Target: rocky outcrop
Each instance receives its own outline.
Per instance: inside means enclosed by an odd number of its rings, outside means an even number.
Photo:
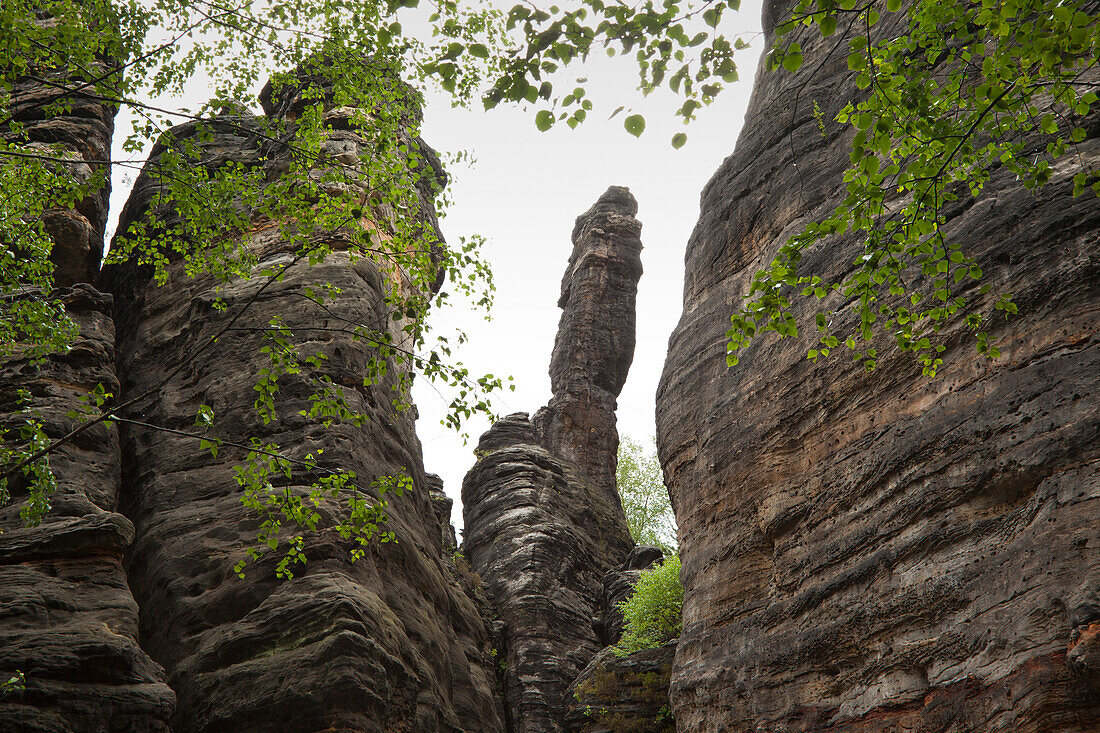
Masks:
[[[256,258],[256,271],[285,267],[282,278],[256,277],[223,283],[210,276],[188,277],[182,262],[170,264],[163,287],[150,280],[148,270],[131,264],[110,269],[105,278],[118,298],[119,361],[123,394],[140,398],[123,417],[125,509],[137,529],[129,576],[142,607],[142,644],[163,667],[179,699],[172,728],[178,731],[500,731],[503,727],[484,623],[442,553],[440,524],[432,506],[412,411],[394,405],[403,368],[390,358],[385,378],[369,380],[377,354],[369,341],[354,337],[351,325],[393,329],[399,341],[404,323],[392,320],[386,289],[409,284],[367,257],[350,258],[340,231],[315,234],[335,249],[321,264],[292,263],[296,246],[278,221],[259,218],[233,237]],[[380,500],[376,478],[404,474],[411,482],[407,491],[386,493],[392,543],[371,542],[358,562],[348,560],[354,544],[329,527],[306,547],[307,562],[286,582],[275,579],[275,552],[249,565],[240,579],[233,568],[257,542],[258,516],[243,505],[233,467],[246,462],[246,436],[257,436],[297,462],[316,456],[316,467],[299,463],[278,480],[279,490],[294,496],[336,466],[355,472],[355,487],[369,504]],[[285,168],[271,121],[236,112],[205,123],[201,135],[194,124],[174,128],[166,142],[193,147],[194,164],[215,167],[232,161],[250,170],[263,165],[267,181],[277,181]],[[257,375],[272,363],[262,349],[273,318],[303,355],[324,354],[321,365],[282,376],[274,415],[263,421],[255,409]],[[376,144],[353,123],[354,109],[333,109],[327,115],[336,129],[322,144],[322,156],[353,163]],[[364,422],[337,419],[327,426],[303,416],[319,383],[341,395],[351,410],[368,416]],[[120,232],[152,206],[158,182],[143,174],[126,209]],[[211,407],[215,424],[203,435],[225,441],[216,456],[200,450],[194,420],[203,405]],[[326,521],[345,515],[327,499],[320,505]],[[332,286],[322,307],[311,294],[322,282]]]
[[[519,733],[562,732],[566,688],[603,645],[600,603],[605,572],[618,567],[633,546],[615,487],[616,450],[615,403],[633,356],[635,295],[640,273],[640,225],[634,218],[636,204],[626,189],[613,187],[578,221],[573,234],[574,247],[562,287],[562,315],[551,364],[553,399],[531,419],[526,413],[513,414],[495,424],[481,439],[476,451],[479,460],[463,480],[464,552],[484,582],[501,626],[505,705],[510,730]]]
[[[20,515],[28,504],[27,485],[18,474],[9,485],[13,500],[0,508],[0,680],[7,681],[17,670],[25,676],[25,689],[0,695],[0,731],[167,731],[176,696],[164,682],[164,672],[138,645],[138,609],[123,568],[123,555],[134,537],[133,523],[119,512],[120,453],[117,426],[110,422],[97,424],[50,455],[57,486],[48,497],[52,507],[40,524],[28,527]],[[61,438],[80,423],[69,413],[86,411],[88,404],[80,399],[102,385],[107,392],[118,395],[110,297],[83,283],[55,294],[81,331],[68,353],[54,355],[42,364],[17,354],[0,363],[0,427],[11,441],[28,419],[39,420],[48,438]]]
[[[673,640],[661,646],[619,657],[613,647],[606,648],[597,654],[571,685],[566,697],[566,720],[569,733],[675,733],[676,725],[671,713],[668,693],[670,677],[677,641]]]
[[[87,82],[87,78],[98,77],[110,83],[110,62],[99,61],[69,75],[64,71],[33,68],[30,75],[16,82],[11,90],[9,123],[0,127],[0,136],[20,145],[28,163],[43,163],[49,168],[63,168],[78,184],[90,186],[89,195],[71,207],[62,205],[48,207],[42,215],[42,223],[52,242],[50,259],[54,265],[54,285],[61,286],[94,282],[104,250],[104,236],[109,207],[111,142],[117,108],[96,94],[95,86]],[[53,22],[47,19],[31,21],[42,25]],[[67,108],[59,111],[56,106],[63,100]]]
[[[825,121],[857,94],[843,54],[825,54],[836,41],[809,29],[799,34],[806,62],[799,74],[760,73],[739,145],[704,190],[700,219],[687,249],[684,313],[673,336],[658,396],[658,446],[679,523],[685,588],[684,627],[673,675],[672,704],[681,731],[1035,731],[1090,731],[1100,728],[1100,694],[1089,669],[1100,610],[1100,463],[1100,422],[1094,400],[1100,388],[1100,208],[1091,194],[1072,199],[1070,179],[1080,166],[1095,168],[1100,159],[1100,127],[1095,116],[1086,122],[1089,138],[1057,168],[1049,186],[1031,194],[1006,170],[995,170],[981,195],[952,207],[947,236],[963,242],[997,290],[1012,292],[1020,314],[994,328],[1004,356],[991,363],[978,356],[957,321],[945,328],[944,366],[936,379],[922,378],[919,366],[887,345],[873,374],[840,359],[817,365],[806,359],[806,341],[759,339],[733,370],[725,367],[724,334],[735,301],[788,235],[838,201],[850,138],[831,122],[822,136],[813,109],[819,105]],[[849,266],[853,254],[831,240],[803,258],[814,269],[836,275]],[[770,2],[764,13],[772,24],[786,3]]]
[[[451,521],[451,515],[453,507],[453,501],[445,492],[442,478],[435,474],[426,474],[426,482],[432,507],[440,529],[439,533],[443,551],[448,554],[453,552],[457,549],[458,545],[455,529]]]

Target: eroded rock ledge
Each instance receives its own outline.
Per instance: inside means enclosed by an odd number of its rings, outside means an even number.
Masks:
[[[612,187],[577,222],[573,235],[574,246],[562,287],[562,314],[550,368],[554,398],[531,419],[526,413],[513,414],[496,423],[478,442],[478,461],[463,481],[464,551],[486,586],[500,623],[499,657],[504,663],[504,702],[510,730],[516,733],[554,733],[564,730],[567,688],[607,641],[601,618],[604,574],[620,566],[633,546],[614,484],[618,436],[615,424],[616,401],[633,357],[636,290],[641,268],[636,202],[625,188]]]

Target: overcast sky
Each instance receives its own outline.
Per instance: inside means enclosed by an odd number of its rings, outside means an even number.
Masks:
[[[441,224],[447,240],[457,242],[462,235],[480,234],[488,240],[484,254],[493,267],[497,291],[491,323],[460,307],[434,312],[430,317],[437,328],[460,327],[471,339],[457,356],[474,373],[514,377],[517,390],[500,395],[495,402],[496,413],[533,412],[550,400],[549,361],[560,312],[557,306],[561,278],[571,251],[570,235],[574,222],[610,185],[626,185],[638,200],[644,273],[639,284],[637,345],[633,364],[618,406],[619,433],[646,443],[655,432],[655,395],[669,336],[681,312],[684,248],[698,216],[699,193],[723,159],[732,152],[743,118],[761,50],[759,0],[743,3],[739,16],[727,16],[721,30],[729,36],[739,29],[752,46],[736,54],[741,80],[727,88],[715,104],[699,112],[697,121],[685,128],[673,112],[679,103],[669,94],[655,93],[643,101],[637,89],[637,73],[628,59],[596,59],[570,75],[588,77],[588,97],[596,103],[586,122],[573,131],[563,124],[541,134],[534,126],[534,111],[510,107],[490,111],[453,109],[446,97],[428,92],[423,138],[441,153],[467,150],[477,159],[473,165],[451,166],[453,203]],[[473,462],[473,448],[489,421],[476,419],[469,424],[470,444],[439,424],[447,401],[422,380],[413,391],[420,415],[418,426],[427,470],[443,476],[446,492],[456,499],[453,523],[462,528],[460,490],[462,478]],[[638,139],[623,130],[624,112],[609,120],[610,111],[623,104],[645,115],[648,127]],[[133,171],[116,169],[112,202],[112,225],[127,195]],[[119,146],[131,127],[122,112],[115,143],[115,159],[129,157]],[[679,150],[671,149],[670,137],[685,130],[689,142]],[[728,324],[715,323],[716,338],[722,338]]]
[[[589,95],[598,107],[576,131],[560,125],[542,134],[533,126],[533,112],[514,108],[489,112],[452,110],[444,98],[429,95],[423,138],[439,150],[471,149],[478,161],[473,167],[453,168],[452,207],[441,225],[448,240],[476,232],[489,239],[485,254],[493,266],[497,290],[492,322],[454,311],[432,314],[441,323],[460,323],[472,339],[460,357],[472,371],[514,376],[517,389],[496,400],[497,413],[533,412],[550,400],[549,363],[560,312],[556,305],[571,246],[570,237],[575,218],[588,209],[610,185],[626,185],[638,200],[644,273],[639,284],[637,345],[631,370],[618,404],[619,433],[646,442],[655,432],[655,395],[669,336],[681,313],[684,249],[698,216],[699,194],[722,160],[731,153],[742,124],[762,42],[759,38],[737,56],[741,80],[730,87],[686,129],[674,114],[672,95],[655,94],[640,105],[635,69],[618,59],[600,59],[580,74],[589,78]],[[456,499],[454,523],[461,528],[460,491],[462,478],[473,462],[472,450],[488,421],[471,422],[469,446],[439,424],[443,403],[430,387],[420,383],[413,392],[421,417],[418,424],[427,470],[442,475],[447,493]],[[634,109],[645,114],[648,127],[639,139],[624,132],[621,114],[608,121],[610,111],[633,100]],[[760,4],[745,2],[740,13],[746,34],[760,29]],[[674,132],[687,131],[688,145],[675,151],[669,142]],[[715,323],[716,339],[723,336],[729,324]]]

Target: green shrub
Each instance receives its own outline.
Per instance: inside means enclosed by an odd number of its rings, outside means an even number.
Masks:
[[[644,649],[654,648],[679,636],[682,628],[681,611],[683,600],[683,587],[679,577],[681,566],[679,556],[673,556],[657,567],[642,572],[632,596],[618,605],[624,616],[624,627],[623,636],[616,648],[617,653],[624,655]]]

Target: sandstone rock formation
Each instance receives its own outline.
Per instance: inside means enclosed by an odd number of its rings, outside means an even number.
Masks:
[[[815,365],[806,359],[806,341],[759,339],[734,370],[725,367],[724,335],[734,303],[788,235],[838,202],[850,137],[831,122],[822,136],[813,112],[815,101],[827,121],[857,93],[843,53],[825,56],[835,40],[808,29],[798,35],[807,61],[798,75],[760,72],[739,143],[703,192],[700,219],[688,247],[683,316],[673,335],[658,397],[658,444],[683,539],[684,628],[672,679],[673,708],[681,731],[1046,731],[1100,730],[1100,689],[1087,670],[1100,612],[1100,420],[1095,396],[1100,390],[1100,208],[1092,194],[1072,199],[1070,178],[1080,168],[1100,163],[1100,118],[1087,120],[1088,139],[1058,167],[1048,187],[1030,194],[1005,170],[995,171],[980,197],[960,201],[949,214],[949,238],[961,240],[997,289],[1012,292],[1021,313],[995,328],[1004,356],[991,363],[978,356],[957,321],[946,329],[945,365],[936,379],[922,378],[918,365],[884,345],[878,370],[869,374],[842,358]],[[853,255],[829,241],[805,256],[810,267],[831,274],[843,272]],[[770,28],[787,3],[767,2],[765,24]]]
[[[166,731],[176,698],[164,681],[164,672],[138,644],[138,606],[128,586],[122,556],[134,537],[133,523],[118,511],[120,472],[118,429],[113,423],[100,423],[57,451],[49,460],[58,484],[49,498],[53,506],[40,525],[27,527],[19,516],[27,501],[26,487],[13,479],[13,501],[0,509],[0,674],[5,681],[17,670],[26,677],[25,690],[0,697],[0,731]],[[43,366],[16,355],[0,364],[0,429],[17,431],[29,415],[40,420],[49,438],[62,437],[78,424],[68,413],[87,407],[79,399],[100,384],[117,395],[111,297],[83,283],[57,294],[82,333],[69,352],[52,357]],[[21,389],[30,395],[25,403],[18,397]]]
[[[20,515],[28,503],[26,480],[18,474],[9,480],[12,502],[0,508],[0,680],[7,681],[17,670],[25,676],[25,690],[0,696],[0,730],[23,731],[167,731],[175,696],[165,683],[163,671],[138,645],[138,606],[127,584],[122,555],[135,536],[132,523],[119,512],[120,453],[117,426],[102,422],[61,448],[49,458],[58,485],[49,497],[52,508],[38,526],[26,526]],[[48,438],[58,439],[79,424],[69,413],[88,407],[80,400],[99,385],[117,396],[112,298],[89,285],[100,267],[110,182],[105,175],[115,110],[88,93],[72,92],[78,81],[58,75],[20,79],[11,91],[11,120],[22,128],[18,136],[6,125],[0,134],[53,166],[63,166],[79,182],[92,184],[93,192],[74,207],[49,207],[42,220],[53,244],[51,253],[57,290],[47,296],[62,305],[81,332],[71,349],[40,364],[19,350],[0,362],[0,428],[13,443],[28,419],[40,420]],[[16,298],[43,298],[41,291],[4,293],[4,309]],[[53,108],[60,96],[72,100],[71,108],[60,112]],[[106,63],[88,71],[105,72]]]
[[[81,184],[91,184],[93,192],[73,207],[56,206],[47,210],[43,217],[44,228],[53,241],[51,260],[54,265],[54,284],[60,286],[94,282],[104,250],[104,237],[108,214],[110,191],[109,161],[116,109],[113,105],[104,103],[84,81],[86,75],[104,76],[110,67],[109,61],[102,61],[84,69],[82,75],[66,76],[64,71],[46,72],[35,69],[39,77],[29,76],[15,83],[10,96],[10,120],[22,128],[17,136],[7,125],[0,129],[0,136],[25,146],[26,153],[39,156],[49,165],[63,166]],[[70,107],[59,113],[55,108],[59,100],[65,100]]]
[[[619,503],[615,480],[618,443],[615,416],[616,398],[624,385],[634,353],[636,324],[635,305],[638,281],[642,273],[636,201],[625,187],[610,187],[590,210],[578,218],[571,234],[574,246],[563,278],[558,306],[563,309],[549,367],[553,398],[533,419],[544,445],[556,455],[574,463],[584,471],[589,481],[615,503]]]
[[[553,399],[532,418],[521,412],[500,420],[482,437],[477,448],[478,461],[463,480],[464,552],[484,582],[501,626],[505,708],[510,732],[530,733],[563,731],[566,689],[605,642],[600,633],[604,574],[620,565],[633,546],[615,487],[615,458],[619,439],[615,427],[615,402],[632,359],[634,343],[634,302],[640,273],[640,225],[634,218],[636,203],[625,188],[612,187],[577,223],[573,235],[574,248],[562,287],[562,315],[551,364]]]
[[[390,360],[386,379],[365,383],[374,351],[368,342],[354,338],[348,323],[401,330],[384,298],[395,277],[366,258],[350,259],[338,231],[329,233],[336,251],[321,264],[288,266],[281,281],[260,277],[224,284],[209,276],[188,277],[181,262],[169,266],[168,283],[158,287],[145,268],[131,264],[110,268],[104,278],[116,296],[119,362],[123,395],[144,396],[123,415],[123,506],[136,527],[129,578],[140,604],[142,645],[164,667],[178,700],[172,728],[177,731],[499,731],[503,728],[484,623],[442,553],[439,522],[431,503],[411,410],[399,411],[392,402],[402,367]],[[233,467],[246,459],[245,435],[276,443],[292,459],[317,456],[317,469],[297,464],[280,488],[293,495],[335,466],[352,470],[367,501],[379,498],[373,478],[404,473],[413,487],[401,495],[387,494],[390,518],[384,529],[395,533],[396,543],[373,543],[357,564],[348,560],[351,542],[330,529],[307,548],[308,563],[289,581],[275,580],[276,555],[265,556],[238,578],[233,567],[256,542],[258,518],[242,505]],[[303,354],[326,354],[319,376],[354,409],[370,416],[363,425],[338,421],[327,427],[300,415],[316,386],[307,372],[283,375],[274,420],[262,421],[254,408],[256,375],[270,362],[262,350],[270,320],[277,317]],[[174,144],[194,143],[194,165],[264,167],[268,181],[277,180],[285,165],[267,120],[233,110],[206,124],[201,136],[193,122],[169,133]],[[277,221],[258,220],[240,236],[261,269],[290,263],[295,244],[287,241]],[[351,122],[354,110],[333,109],[327,115],[337,128],[322,145],[322,154],[341,162],[373,145]],[[120,233],[152,206],[158,181],[143,173],[120,221]],[[205,437],[226,440],[216,457],[198,448],[194,419],[203,404],[211,407],[216,420]],[[339,288],[320,306],[307,294],[323,282]],[[338,509],[326,502],[321,509],[330,518]]]

